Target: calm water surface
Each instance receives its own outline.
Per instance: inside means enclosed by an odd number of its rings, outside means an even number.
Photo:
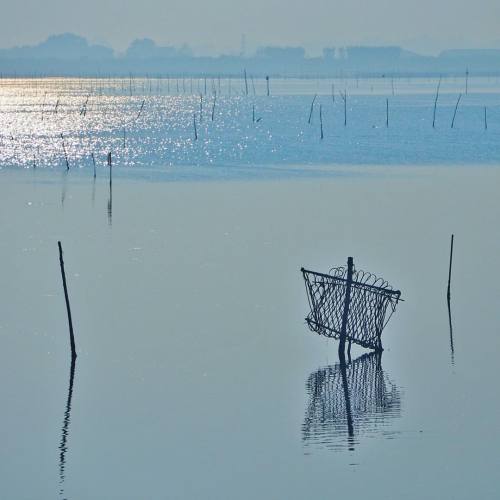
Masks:
[[[377,498],[494,499],[499,497],[500,400],[498,392],[500,269],[499,196],[500,171],[495,167],[356,168],[354,176],[332,166],[328,178],[250,182],[152,182],[116,177],[110,204],[108,178],[87,173],[1,169],[0,174],[0,255],[2,270],[0,331],[1,469],[0,497],[8,499],[232,499]],[[336,343],[309,332],[304,322],[308,305],[299,268],[303,266],[322,271],[343,263],[352,254],[358,267],[380,274],[403,293],[404,299],[383,334],[385,350],[381,358],[353,348],[353,361],[346,368],[353,422],[349,433]],[[59,238],[63,243],[78,354],[73,374],[57,251]],[[450,233],[456,234],[452,285],[452,340],[446,303]]]

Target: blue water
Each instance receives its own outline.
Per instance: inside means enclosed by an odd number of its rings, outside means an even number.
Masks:
[[[301,86],[280,82],[279,95],[242,95],[223,87],[219,96],[215,85],[204,95],[166,93],[164,81],[156,94],[148,91],[147,83],[134,88],[133,95],[128,95],[128,86],[104,80],[100,87],[63,79],[36,84],[12,81],[1,86],[0,115],[0,166],[66,169],[66,157],[71,168],[93,169],[92,152],[98,169],[105,167],[107,155],[111,151],[114,168],[142,170],[139,175],[154,175],[181,178],[244,178],[306,176],[319,174],[317,168],[329,165],[474,165],[498,164],[499,159],[498,138],[500,131],[500,95],[496,84],[471,86],[471,93],[462,95],[452,129],[453,116],[458,97],[462,91],[460,82],[452,81],[442,83],[436,111],[435,129],[432,125],[436,82],[400,82],[393,96],[390,88],[376,87],[369,81],[338,82],[332,95],[329,82],[304,81]],[[343,91],[347,93],[347,104],[344,111]],[[320,106],[323,125],[323,140],[321,136]],[[318,94],[310,111],[315,90]],[[386,99],[389,104],[388,127]]]

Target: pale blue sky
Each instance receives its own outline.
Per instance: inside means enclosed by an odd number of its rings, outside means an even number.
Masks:
[[[329,0],[286,1],[280,0],[214,0],[210,2],[198,0],[142,0],[138,2],[128,2],[121,0],[33,0],[15,1],[2,0],[2,15],[0,19],[0,47],[37,43],[51,34],[71,32],[84,36],[95,42],[103,43],[123,51],[133,38],[150,37],[160,44],[189,44],[199,51],[239,51],[242,33],[246,34],[248,51],[263,45],[304,45],[311,53],[325,46],[355,44],[399,44],[411,49],[432,52],[453,47],[500,47],[500,0],[347,0],[341,1]]]

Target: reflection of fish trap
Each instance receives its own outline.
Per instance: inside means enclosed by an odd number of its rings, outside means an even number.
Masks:
[[[396,309],[397,304],[400,299],[401,292],[395,290],[385,281],[370,273],[354,269],[353,259],[349,257],[347,267],[340,267],[331,269],[328,275],[311,271],[301,268],[303,275],[310,307],[310,312],[306,319],[307,324],[311,330],[323,336],[340,339],[342,351],[346,340],[367,348],[382,350],[381,335],[383,329]]]
[[[341,362],[320,369],[310,375],[306,385],[309,400],[302,428],[304,443],[323,445],[329,448],[337,448],[337,443],[347,432],[350,444],[354,445],[353,439],[356,434],[375,434],[383,431],[384,427],[393,419],[401,415],[401,395],[397,386],[387,377],[382,368],[380,352],[370,352],[347,364]]]

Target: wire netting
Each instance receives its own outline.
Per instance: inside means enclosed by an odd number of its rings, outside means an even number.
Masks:
[[[382,350],[381,333],[393,313],[400,298],[401,292],[393,290],[391,286],[385,281],[368,272],[354,270],[352,277],[346,327],[346,340],[367,348]],[[311,330],[326,337],[339,338],[342,327],[344,310],[346,303],[347,277],[348,267],[337,267],[330,270],[329,274],[324,274],[302,269],[310,307],[310,312],[306,319],[307,324]]]

